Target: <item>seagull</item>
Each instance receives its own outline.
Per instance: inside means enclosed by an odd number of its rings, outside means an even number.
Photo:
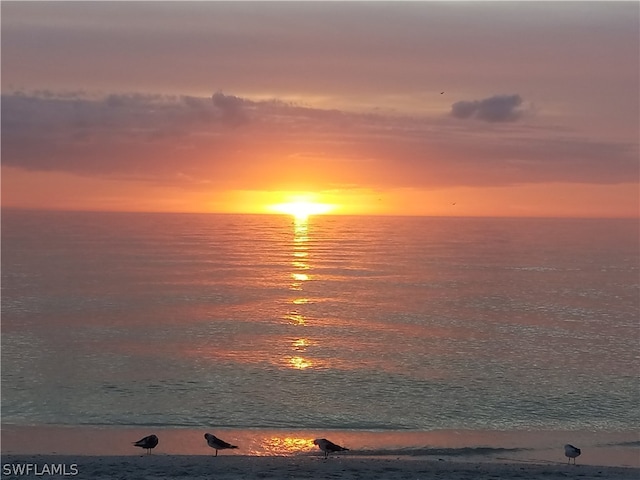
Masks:
[[[316,445],[324,452],[324,457],[327,458],[330,452],[334,452],[345,451],[350,450],[346,448],[338,445],[326,439],[322,438],[323,439],[316,439],[312,442]]]
[[[569,458],[568,463],[569,465],[572,457],[574,460],[574,464],[575,466],[576,457],[577,457],[581,454],[581,450],[578,448],[570,444],[565,444],[567,445],[564,445],[565,456]]]
[[[216,451],[215,456],[219,455],[218,454],[218,450],[229,449],[235,449],[239,447],[230,444],[224,441],[209,433],[205,433],[203,437],[207,440],[207,444]]]
[[[133,443],[134,446],[140,447],[146,449],[148,454],[151,454],[151,449],[155,448],[158,444],[158,437],[155,435],[150,435],[143,438],[138,441]]]

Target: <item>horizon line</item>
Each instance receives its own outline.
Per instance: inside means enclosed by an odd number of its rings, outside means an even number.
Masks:
[[[325,213],[321,214],[309,214],[307,218],[314,217],[387,217],[424,218],[449,218],[506,219],[561,219],[626,220],[640,220],[640,216],[617,216],[559,215],[553,216],[543,215],[455,215],[383,213]],[[293,214],[277,212],[238,212],[192,211],[132,210],[111,210],[46,208],[40,207],[36,208],[30,207],[6,206],[0,205],[0,212],[9,211],[36,212],[83,213],[91,214],[112,213],[128,214],[193,215],[268,216],[288,217],[295,218]]]

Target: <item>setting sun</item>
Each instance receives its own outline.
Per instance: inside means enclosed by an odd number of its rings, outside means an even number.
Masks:
[[[299,219],[304,219],[311,215],[324,214],[328,213],[335,209],[335,205],[318,202],[305,198],[299,198],[289,202],[271,205],[269,209],[275,212],[292,215]]]

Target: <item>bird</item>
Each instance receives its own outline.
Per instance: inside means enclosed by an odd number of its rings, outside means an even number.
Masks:
[[[203,437],[207,440],[207,444],[216,451],[215,456],[219,455],[218,454],[218,450],[229,449],[234,449],[239,448],[224,441],[209,433],[205,433]]]
[[[322,438],[320,439],[316,439],[312,442],[316,445],[324,452],[324,457],[327,458],[330,452],[348,451],[349,449],[338,445],[326,439]]]
[[[569,465],[572,457],[574,460],[574,464],[575,466],[576,457],[577,457],[581,454],[581,450],[578,448],[570,444],[565,444],[567,445],[564,445],[565,456],[568,457],[568,463]]]
[[[159,441],[157,435],[150,435],[143,438],[138,441],[133,443],[134,446],[140,447],[146,449],[148,454],[150,454],[152,449],[157,446]]]
[[[443,90],[442,92],[440,92],[441,95],[445,93]]]

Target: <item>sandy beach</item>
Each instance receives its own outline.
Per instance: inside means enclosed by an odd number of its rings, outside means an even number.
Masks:
[[[563,480],[568,478],[593,479],[640,479],[640,468],[583,465],[518,463],[467,462],[426,459],[388,458],[375,458],[351,455],[324,459],[318,456],[298,456],[264,457],[236,455],[214,457],[210,456],[164,455],[151,455],[123,456],[8,455],[2,457],[3,479],[33,478],[58,478],[69,477],[81,479],[131,479],[135,480],[184,479],[246,480],[255,479],[384,479],[393,480],[444,479],[458,480],[475,479],[528,479]]]
[[[485,432],[463,431],[418,432],[368,432],[324,431],[322,435],[348,447],[349,451],[331,455],[326,461],[312,440],[322,432],[303,431],[211,429],[223,439],[239,445],[238,449],[221,451],[216,458],[199,429],[158,428],[152,431],[138,428],[91,427],[23,427],[2,425],[2,478],[56,478],[149,480],[154,479],[214,479],[219,480],[276,479],[414,479],[534,479],[557,480],[569,478],[592,479],[640,479],[640,455],[636,432],[612,434],[577,432]],[[148,455],[131,443],[150,433],[158,434],[161,443]],[[583,449],[576,466],[567,464],[562,445],[573,440]]]

